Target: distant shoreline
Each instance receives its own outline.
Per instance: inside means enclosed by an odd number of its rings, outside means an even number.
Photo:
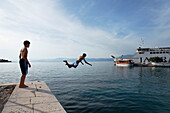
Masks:
[[[73,62],[77,60],[77,58],[57,58],[55,59],[36,59],[38,60],[31,59],[28,61],[33,62],[63,62],[63,60],[67,60],[69,62]],[[113,61],[113,58],[86,58],[87,61],[92,62],[102,62],[109,61]],[[13,62],[18,62],[19,60],[20,59],[16,60],[11,61]]]
[[[1,63],[8,62],[13,62],[8,60],[2,59],[0,59],[0,63],[3,62]]]

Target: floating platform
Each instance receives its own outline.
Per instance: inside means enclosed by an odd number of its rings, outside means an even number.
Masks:
[[[35,81],[31,82],[24,83],[30,87],[24,88],[19,88],[17,83],[16,86],[8,100],[3,109],[2,113],[66,113],[66,112],[54,95],[52,93],[48,87],[45,82],[41,81]]]
[[[154,63],[135,63],[134,66],[141,67],[170,67],[170,64],[168,63],[155,63],[155,65],[152,64]]]
[[[141,67],[152,67],[154,66],[150,63],[134,63],[134,66]]]

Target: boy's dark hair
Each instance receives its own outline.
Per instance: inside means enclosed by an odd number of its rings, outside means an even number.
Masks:
[[[23,44],[26,46],[28,44],[29,44],[31,43],[27,40],[25,40]]]
[[[86,57],[86,53],[83,53],[83,56]]]

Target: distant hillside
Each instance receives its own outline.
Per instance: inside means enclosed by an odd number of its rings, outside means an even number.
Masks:
[[[134,55],[123,55],[123,58],[129,58]],[[121,58],[121,56],[120,56],[116,58]]]
[[[64,60],[68,60],[66,61],[72,62],[77,60],[77,58],[57,58],[55,59],[43,59],[35,60],[31,60],[29,61],[36,62],[62,62]],[[86,58],[86,60],[91,62],[96,61],[113,61],[113,58]]]
[[[13,62],[8,60],[2,59],[0,59],[0,62]]]

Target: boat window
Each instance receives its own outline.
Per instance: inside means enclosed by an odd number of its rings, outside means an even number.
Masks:
[[[139,54],[144,54],[144,52],[139,52]]]

